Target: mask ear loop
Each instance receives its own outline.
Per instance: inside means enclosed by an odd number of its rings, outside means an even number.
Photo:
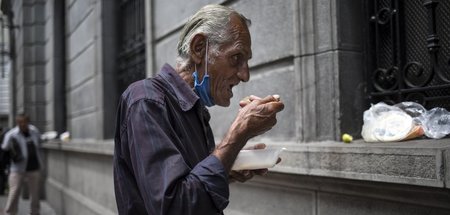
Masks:
[[[208,77],[208,39],[206,42],[206,46],[205,61],[205,73],[201,82],[200,84],[199,82],[199,85],[203,84],[204,77]],[[194,71],[198,73],[196,66],[196,63],[194,63],[194,69],[195,69]],[[195,82],[197,82],[197,78],[195,78]]]
[[[205,76],[208,76],[208,38],[206,42],[206,46],[205,61]]]

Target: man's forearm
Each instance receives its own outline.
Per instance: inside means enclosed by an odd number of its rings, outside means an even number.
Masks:
[[[213,153],[222,163],[227,170],[230,171],[235,160],[238,154],[250,138],[261,134],[271,129],[276,123],[276,113],[280,111],[284,108],[284,104],[280,102],[278,96],[274,97],[272,96],[268,96],[262,99],[256,99],[247,104],[239,104],[244,107],[239,110],[237,117],[231,126],[227,134],[220,144],[218,145]]]
[[[232,126],[225,137],[221,142],[216,148],[213,153],[213,155],[217,157],[222,163],[227,171],[230,171],[235,160],[237,156],[240,151],[244,146],[247,142],[249,140],[238,133],[240,132],[236,132],[236,127],[234,122]]]

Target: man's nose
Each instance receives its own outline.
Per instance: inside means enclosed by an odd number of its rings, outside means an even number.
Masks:
[[[237,74],[239,78],[242,82],[248,82],[250,77],[248,65],[246,62],[245,65],[241,67]]]

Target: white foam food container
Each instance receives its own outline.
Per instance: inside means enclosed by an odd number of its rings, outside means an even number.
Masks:
[[[58,133],[55,131],[48,131],[46,132],[41,135],[41,139],[45,140],[49,140],[54,139],[57,137]]]
[[[275,166],[280,154],[286,148],[267,148],[265,149],[242,150],[241,150],[236,159],[232,168],[232,170],[249,170],[269,168]]]

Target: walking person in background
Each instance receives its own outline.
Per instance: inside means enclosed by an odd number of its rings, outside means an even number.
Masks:
[[[24,182],[28,183],[31,199],[31,205],[30,214],[34,215],[39,214],[40,206],[39,198],[40,196],[40,170],[42,165],[39,153],[40,134],[37,128],[29,123],[29,117],[23,113],[16,116],[16,124],[18,125],[6,133],[2,145],[2,149],[9,152],[11,159],[10,172],[8,180],[9,186],[9,190],[8,199],[5,208],[6,214],[17,214],[18,210],[18,204],[22,186]]]
[[[8,170],[10,163],[10,159],[9,154],[8,152],[1,149],[0,150],[0,195],[4,195],[7,186]],[[0,144],[3,143],[4,137],[8,129],[3,127],[0,127]]]

